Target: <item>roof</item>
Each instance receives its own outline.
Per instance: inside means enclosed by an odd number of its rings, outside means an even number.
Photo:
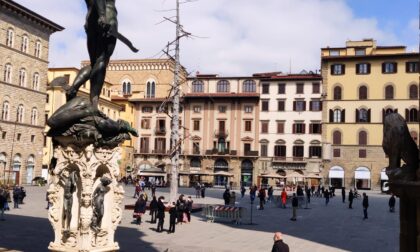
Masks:
[[[147,102],[151,103],[158,102],[162,102],[166,100],[166,98],[130,98],[129,101],[132,102]]]
[[[35,23],[37,23],[43,26],[44,26],[53,32],[60,31],[64,30],[64,27],[61,26],[42,16],[23,6],[11,0],[0,0],[0,7],[5,8],[9,10],[18,14],[26,17]]]
[[[213,74],[201,74],[194,77],[188,77],[187,80],[195,80],[206,79],[221,80],[244,79],[258,79],[252,76],[220,76]]]
[[[281,75],[265,76],[259,79],[263,80],[261,81],[278,80],[322,80],[322,76],[319,74],[289,74],[285,75]]]
[[[329,60],[333,61],[337,61],[349,59],[361,60],[372,59],[379,58],[377,59],[390,58],[396,58],[419,57],[419,53],[418,52],[414,52],[412,53],[405,53],[385,54],[365,55],[359,55],[339,56],[322,56],[321,59],[323,61],[329,61]]]
[[[235,98],[258,98],[260,97],[259,93],[253,92],[255,93],[188,93],[184,95],[184,98],[230,98],[228,97]]]

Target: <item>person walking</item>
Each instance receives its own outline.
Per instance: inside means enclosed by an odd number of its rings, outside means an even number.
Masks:
[[[304,193],[302,187],[299,185],[298,184],[296,191],[296,192],[298,199],[299,203],[299,207],[301,207],[304,200]]]
[[[330,197],[330,193],[328,189],[327,188],[324,192],[325,201],[325,205],[328,205]]]
[[[3,221],[5,220],[4,215],[4,213],[6,205],[7,200],[6,193],[5,191],[1,189],[0,192],[0,220]]]
[[[133,216],[136,220],[136,224],[139,225],[141,224],[141,218],[144,213],[145,213],[146,209],[146,202],[144,199],[143,195],[141,195],[137,200],[135,204]]]
[[[250,190],[250,199],[252,203],[255,199],[256,197],[256,195],[257,187],[255,186],[251,186],[249,190]]]
[[[244,185],[242,185],[241,188],[241,197],[242,199],[245,195],[246,190]]]
[[[193,205],[193,201],[191,197],[192,196],[188,196],[186,204],[186,213],[188,221],[189,224],[191,221],[191,216]]]
[[[354,194],[352,190],[353,189],[350,189],[348,197],[349,203],[349,209],[352,209],[352,206],[354,198]]]
[[[156,223],[156,219],[158,208],[158,202],[155,195],[154,197],[153,195],[152,201],[151,201],[149,206],[150,210],[151,219],[151,223]]]
[[[141,188],[138,182],[136,182],[135,187],[135,192],[133,198],[135,198],[139,197],[141,189]]]
[[[267,192],[268,193],[268,197],[267,201],[270,202],[272,202],[273,198],[273,195],[274,191],[272,186],[270,186]]]
[[[310,188],[306,186],[305,188],[306,198],[306,204],[305,208],[307,209],[308,208],[308,204],[310,203],[311,194],[311,190]]]
[[[182,193],[179,197],[179,198],[176,203],[177,213],[178,213],[177,218],[177,223],[181,223],[181,225],[183,221],[184,223],[184,214],[186,205],[185,203],[184,196]]]
[[[291,219],[292,221],[296,221],[297,220],[296,216],[297,218],[297,209],[299,206],[299,201],[296,195],[296,193],[293,193],[292,204],[292,214],[293,214]]]
[[[282,207],[285,208],[286,208],[287,198],[287,193],[284,187],[283,190],[281,194],[281,199]]]
[[[205,186],[203,183],[201,186],[201,197],[204,198],[205,198]]]
[[[20,187],[19,202],[19,204],[24,204],[24,203],[23,201],[26,196],[26,189],[25,191],[24,187]]]
[[[156,185],[154,182],[151,186],[152,197],[154,197],[156,193]]]
[[[276,232],[273,237],[274,243],[271,252],[289,252],[289,246],[285,243],[283,242],[282,237],[282,233],[280,232]]]
[[[229,205],[230,198],[230,194],[229,189],[225,189],[224,194],[223,192],[223,197],[225,206]]]
[[[266,197],[265,189],[261,188],[259,191],[258,196],[260,200],[260,203],[259,210],[264,210],[265,199]]]
[[[367,210],[369,206],[369,202],[368,197],[365,192],[364,194],[363,192],[363,199],[362,203],[363,207],[364,216],[363,220],[368,219],[368,214]]]
[[[389,210],[390,212],[394,212],[395,210],[395,206],[396,200],[394,194],[392,194],[389,200]]]
[[[199,182],[198,181],[195,187],[196,193],[196,198],[200,198],[200,197],[201,191],[200,193],[201,189],[201,186]]]
[[[48,197],[48,192],[46,192],[46,197],[47,205],[46,210],[49,210],[50,204]]]
[[[170,223],[168,233],[175,233],[175,229],[177,216],[177,210],[175,204],[175,202],[173,202],[169,210],[170,219]]]
[[[13,189],[13,194],[14,208],[19,208],[19,202],[20,192],[20,188],[16,185]]]
[[[345,187],[342,187],[341,191],[342,197],[342,202],[345,203],[345,198],[346,194],[345,191]]]
[[[157,217],[158,219],[157,232],[161,232],[163,231],[163,227],[165,215],[165,209],[166,207],[164,203],[163,204],[164,197],[162,196],[161,195],[158,199],[157,207],[158,207]]]
[[[230,194],[229,203],[230,206],[235,206],[236,198],[236,194],[233,190]]]

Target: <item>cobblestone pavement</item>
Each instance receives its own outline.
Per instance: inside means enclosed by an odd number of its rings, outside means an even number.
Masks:
[[[116,239],[119,243],[122,251],[126,251],[211,252],[237,251],[244,252],[250,252],[271,251],[273,233],[280,230],[284,235],[284,240],[290,247],[292,251],[379,251],[383,252],[398,251],[399,223],[399,215],[398,210],[394,213],[388,212],[388,196],[372,191],[368,192],[370,203],[368,220],[362,220],[363,214],[360,198],[355,200],[352,209],[348,209],[348,205],[341,202],[341,195],[332,198],[327,207],[323,198],[312,198],[309,209],[298,209],[298,221],[294,222],[289,220],[292,214],[290,208],[284,209],[279,208],[274,204],[268,203],[264,210],[257,210],[255,204],[253,211],[253,221],[256,225],[249,225],[250,202],[248,193],[243,199],[237,198],[238,204],[247,208],[247,213],[241,226],[226,221],[206,222],[200,213],[193,214],[191,224],[176,225],[176,234],[158,233],[154,231],[156,224],[149,224],[149,215],[145,216],[146,221],[139,226],[132,223],[132,210],[125,210],[121,224],[117,230]],[[46,203],[45,199],[46,187],[27,187],[27,197],[20,209],[12,209],[6,213],[6,221],[0,222],[0,251],[47,251],[47,246],[53,238],[53,233],[47,217]],[[222,204],[222,189],[207,189],[205,199],[195,199],[195,190],[187,188],[181,188],[180,193],[193,196],[193,200],[197,203],[214,204]],[[135,188],[128,186],[126,190],[125,204],[132,204],[136,201],[132,197]],[[157,195],[168,196],[168,189],[158,189]],[[168,215],[163,228],[169,228]]]

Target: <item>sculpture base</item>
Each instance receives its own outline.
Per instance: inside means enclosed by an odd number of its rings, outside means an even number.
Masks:
[[[53,251],[76,251],[80,252],[95,251],[119,251],[119,246],[114,240],[115,231],[121,220],[122,214],[121,204],[124,194],[123,187],[116,182],[120,172],[118,161],[120,157],[120,148],[96,148],[92,145],[85,147],[79,147],[70,144],[66,146],[59,145],[54,148],[54,157],[56,162],[52,162],[53,168],[49,179],[48,198],[51,205],[49,211],[49,219],[54,231],[55,238],[49,245],[48,250]]]

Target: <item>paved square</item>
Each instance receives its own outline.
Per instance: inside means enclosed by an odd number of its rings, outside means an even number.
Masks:
[[[132,210],[124,210],[122,222],[117,231],[116,235],[122,251],[159,251],[206,252],[235,251],[248,252],[271,251],[273,233],[278,230],[284,233],[284,240],[290,247],[292,251],[376,251],[386,252],[398,251],[399,235],[399,214],[397,209],[395,213],[388,212],[388,196],[373,191],[368,193],[370,203],[368,220],[362,221],[363,213],[360,199],[354,200],[353,209],[348,209],[348,205],[341,202],[341,193],[332,199],[327,207],[323,198],[312,198],[309,209],[298,209],[298,222],[290,222],[291,208],[281,209],[270,203],[261,211],[254,209],[253,214],[253,221],[257,225],[246,225],[249,221],[249,197],[248,193],[243,199],[237,199],[239,205],[247,207],[248,216],[243,219],[243,225],[237,225],[227,222],[217,221],[213,223],[209,223],[204,220],[200,213],[193,214],[191,224],[176,225],[176,234],[155,233],[156,224],[149,224],[149,215],[145,216],[145,221],[140,227],[132,223]],[[12,209],[6,213],[6,221],[0,222],[0,251],[47,251],[48,244],[53,238],[52,228],[47,218],[45,195],[47,187],[27,187],[27,197],[20,209]],[[196,203],[223,204],[222,196],[223,190],[217,189],[207,189],[205,199],[195,199],[195,189],[183,188],[179,192],[192,196]],[[132,204],[136,201],[132,197],[135,188],[129,185],[126,189],[125,204]],[[168,196],[168,189],[158,189],[157,195]],[[165,220],[164,229],[169,227],[169,216]]]

